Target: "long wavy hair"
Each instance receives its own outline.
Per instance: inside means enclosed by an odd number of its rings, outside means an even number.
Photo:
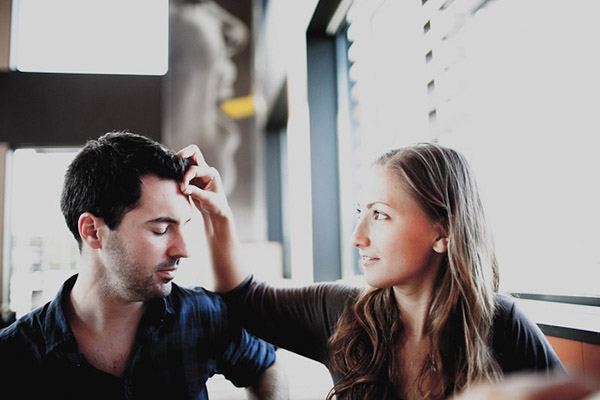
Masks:
[[[426,320],[426,330],[431,340],[431,352],[420,368],[417,383],[422,399],[439,399],[454,393],[475,382],[483,380],[494,381],[500,377],[501,371],[493,355],[490,344],[491,329],[494,313],[494,297],[498,287],[497,261],[492,240],[487,228],[482,205],[474,177],[465,158],[457,151],[435,144],[427,143],[391,151],[381,156],[374,164],[384,168],[396,176],[431,219],[443,226],[447,234],[448,246],[445,259],[436,278],[433,297]],[[391,288],[378,288],[366,291],[342,315],[329,342],[331,365],[342,377],[332,389],[327,398],[352,399],[394,399],[402,397],[398,394],[400,368],[398,362],[399,341],[403,332],[403,323]],[[431,372],[435,372],[436,379],[428,379]]]

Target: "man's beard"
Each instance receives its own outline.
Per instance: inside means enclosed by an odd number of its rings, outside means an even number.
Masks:
[[[149,272],[142,276],[140,271],[144,271],[143,266],[138,265],[134,257],[132,257],[117,236],[113,236],[107,244],[111,256],[112,266],[106,266],[109,277],[107,283],[111,286],[106,289],[116,293],[124,300],[133,302],[138,301],[146,301],[157,298],[163,298],[169,295],[172,288],[171,279],[165,279],[156,275],[158,271],[172,267],[179,263],[179,258],[173,257],[160,263]]]

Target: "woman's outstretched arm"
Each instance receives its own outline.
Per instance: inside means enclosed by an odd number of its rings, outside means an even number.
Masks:
[[[220,175],[217,170],[207,164],[199,148],[195,145],[190,145],[179,151],[178,155],[184,159],[188,159],[190,164],[184,176],[181,186],[182,193],[189,195],[197,209],[202,213],[215,277],[215,291],[220,292],[226,292],[238,286],[247,276],[241,266],[239,252],[239,245],[232,212],[225,195]]]

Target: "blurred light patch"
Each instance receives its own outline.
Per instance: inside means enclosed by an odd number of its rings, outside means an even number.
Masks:
[[[229,118],[234,119],[241,119],[250,117],[255,114],[255,109],[254,100],[252,94],[247,96],[239,97],[228,100],[221,103],[221,109]]]
[[[10,69],[25,72],[84,73],[111,74],[154,75],[164,75],[168,68],[168,0],[21,0],[13,2],[11,33]]]

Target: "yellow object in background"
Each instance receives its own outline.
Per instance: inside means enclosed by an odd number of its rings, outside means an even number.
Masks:
[[[239,97],[228,100],[221,103],[220,108],[229,118],[234,119],[241,119],[250,117],[255,114],[255,107],[254,100],[252,94],[247,96]]]

